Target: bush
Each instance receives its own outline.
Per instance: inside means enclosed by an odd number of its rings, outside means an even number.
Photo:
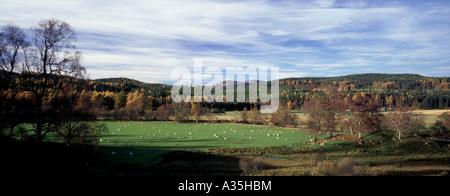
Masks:
[[[346,158],[342,160],[338,163],[334,163],[330,161],[325,161],[318,163],[318,165],[314,168],[313,173],[314,176],[360,176],[367,175],[366,168],[367,167],[356,165],[358,164],[351,159]]]
[[[442,121],[438,121],[430,127],[428,131],[429,131],[430,135],[436,138],[446,138],[450,137],[450,132],[446,127]]]
[[[239,161],[239,166],[242,171],[243,171],[243,175],[251,175],[256,173],[257,172],[265,169],[268,168],[268,165],[266,164],[259,158],[254,159],[250,158],[241,158]]]
[[[314,169],[312,173],[315,176],[336,176],[337,174],[336,169],[337,171],[336,166],[333,162],[329,161],[325,161],[318,163],[318,164]]]

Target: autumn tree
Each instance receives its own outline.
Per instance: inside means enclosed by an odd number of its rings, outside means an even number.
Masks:
[[[193,103],[195,104],[192,104],[190,113],[196,122],[197,124],[199,119],[203,114],[203,110],[202,106],[198,103]]]
[[[355,96],[351,99],[346,98],[343,103],[344,109],[343,111],[344,113],[343,119],[341,120],[342,126],[348,128],[351,133],[357,132],[360,140],[364,132],[370,132],[381,128],[383,118],[382,114],[378,110],[378,105],[373,99],[373,98],[364,94],[362,95],[360,94]]]
[[[238,122],[240,117],[239,112],[238,110],[234,110],[232,115],[232,119],[234,123],[237,123]]]
[[[450,122],[450,113],[448,112],[446,112],[439,116],[439,119],[427,130],[429,131],[431,136],[438,138],[450,138],[450,126],[449,128]]]
[[[250,123],[255,124],[263,124],[265,123],[265,119],[263,115],[258,109],[259,108],[255,107],[251,109],[248,114],[248,119]]]
[[[175,117],[175,121],[180,122],[185,122],[189,120],[190,113],[191,109],[191,103],[181,102],[177,103],[175,102],[171,104],[172,106],[173,113]]]
[[[125,107],[127,103],[127,99],[128,97],[126,92],[124,91],[122,91],[118,93],[115,98],[115,108],[118,109]]]
[[[57,135],[61,137],[67,146],[72,146],[74,145],[84,147],[91,145],[96,146],[98,141],[97,137],[99,137],[101,132],[106,131],[106,126],[103,124],[99,124],[94,122],[96,119],[93,110],[92,92],[84,90],[89,85],[84,82],[72,77],[68,77],[60,80],[61,86],[60,91],[52,102],[56,102],[52,105],[53,109],[53,112],[58,115],[53,122],[54,123],[59,121],[60,125],[56,131]]]
[[[339,131],[337,127],[342,117],[342,113],[345,109],[343,104],[344,100],[343,94],[339,93],[327,93],[323,99],[322,106],[325,113],[325,130],[330,133],[330,137],[333,137],[333,133],[337,131]]]
[[[443,113],[443,114],[439,116],[440,120],[442,121],[444,126],[449,130],[450,130],[450,112],[447,112]]]
[[[321,131],[325,131],[329,133],[332,138],[334,132],[338,131],[337,127],[342,117],[343,105],[344,99],[341,93],[330,93],[321,98],[314,98],[305,103],[302,109],[308,116],[307,124],[311,133],[314,135],[314,140],[316,140],[317,136]]]
[[[320,132],[324,129],[325,129],[325,120],[327,116],[327,115],[324,108],[325,107],[322,99],[318,98],[315,98],[308,101],[303,105],[302,110],[303,111],[308,115],[307,124],[309,132],[313,135],[314,135],[314,141],[317,141],[317,137]]]
[[[295,125],[296,123],[296,119],[295,115],[291,113],[291,109],[290,111],[287,107],[280,107],[279,110],[274,113],[273,112],[270,120],[271,122],[274,126],[278,126],[285,127],[291,125]]]
[[[241,118],[243,123],[247,123],[248,121],[248,112],[249,114],[247,107],[244,107],[241,113]]]
[[[400,140],[402,139],[402,135],[416,132],[424,128],[425,123],[421,115],[417,114],[415,114],[411,111],[416,107],[410,105],[405,102],[400,100],[392,107],[393,112],[387,116],[388,121],[387,122],[389,127],[397,132],[398,139]]]
[[[141,92],[137,90],[134,92],[128,93],[125,106],[123,108],[128,119],[133,120],[139,117],[144,115],[146,111],[151,110],[151,104],[145,95]],[[120,99],[119,102],[121,101]],[[120,102],[119,105],[121,104]]]
[[[172,107],[171,105],[166,103],[158,107],[156,111],[154,113],[153,111],[153,116],[155,119],[168,122],[173,112],[172,111]]]
[[[450,136],[450,130],[448,129],[447,128],[442,121],[436,121],[428,130],[431,136],[437,138],[449,138]]]

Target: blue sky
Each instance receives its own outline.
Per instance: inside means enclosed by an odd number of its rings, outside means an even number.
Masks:
[[[411,1],[397,0],[337,0],[297,1],[277,0],[224,1],[188,0],[134,1],[102,0],[95,1],[85,0],[70,1],[64,0],[55,1],[41,0],[28,1],[20,0],[12,1],[0,0],[0,26],[12,22],[27,29],[35,25],[43,18],[57,18],[71,24],[76,31],[78,40],[77,46],[84,54],[83,64],[88,68],[89,78],[126,77],[148,82],[156,82],[169,81],[172,69],[178,66],[194,67],[194,58],[202,58],[204,66],[279,66],[281,77],[334,76],[362,73],[414,73],[430,76],[450,76],[450,0]]]

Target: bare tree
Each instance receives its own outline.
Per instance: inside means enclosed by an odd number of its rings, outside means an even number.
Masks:
[[[51,74],[60,74],[71,75],[75,74],[77,76],[81,73],[85,72],[85,70],[80,64],[81,56],[81,52],[77,51],[74,44],[76,41],[76,34],[68,23],[55,19],[50,19],[46,20],[43,20],[36,26],[31,29],[34,31],[33,43],[38,52],[40,63],[35,66],[36,71],[44,75]]]
[[[18,65],[22,60],[22,50],[29,46],[29,44],[26,40],[26,36],[23,30],[18,26],[11,23],[11,24],[4,26],[0,31],[0,68],[5,74],[9,75],[18,70]]]
[[[21,50],[28,46],[23,30],[18,26],[11,23],[1,28],[0,29],[0,104],[0,128],[0,139],[4,136],[12,137],[16,126],[23,122],[24,118],[21,118],[20,114],[23,115],[23,111],[18,109],[25,107],[19,103],[16,97],[20,93],[17,87],[19,86],[16,82],[14,77],[12,77],[14,73],[18,71],[17,67],[22,60]]]
[[[42,142],[45,135],[52,131],[46,124],[51,123],[51,118],[45,115],[51,114],[51,107],[47,106],[43,107],[45,102],[44,98],[48,96],[50,90],[58,90],[58,75],[70,76],[76,78],[82,78],[85,73],[85,69],[81,64],[82,57],[81,52],[77,51],[75,46],[76,36],[74,31],[68,23],[55,19],[49,19],[43,20],[36,26],[32,28],[34,33],[31,49],[24,52],[24,69],[22,76],[22,85],[25,91],[32,91],[36,98],[36,114],[34,120],[36,137],[38,142]]]

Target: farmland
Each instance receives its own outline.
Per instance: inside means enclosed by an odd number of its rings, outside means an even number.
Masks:
[[[109,130],[100,137],[99,153],[109,162],[106,175],[237,175],[243,174],[239,164],[243,158],[259,160],[265,164],[265,168],[246,175],[314,175],[314,169],[318,162],[328,161],[337,162],[346,159],[350,159],[365,169],[363,175],[438,175],[443,171],[449,170],[448,158],[450,157],[447,150],[438,144],[413,136],[406,138],[400,142],[391,140],[393,132],[381,131],[365,137],[365,141],[370,141],[370,144],[361,144],[356,142],[355,135],[343,134],[329,140],[327,135],[322,135],[319,143],[310,144],[311,137],[305,132],[298,129],[241,124],[190,123],[142,122],[125,121],[121,122],[105,122]],[[96,172],[106,172],[101,170]]]
[[[210,149],[225,148],[261,148],[275,146],[285,146],[295,148],[310,140],[310,137],[305,133],[295,129],[286,129],[274,127],[235,124],[193,123],[137,122],[107,122],[108,132],[100,137],[100,142],[101,147],[105,148],[105,155],[111,154],[111,152],[116,152],[116,160],[127,160],[131,151],[134,159],[140,161],[145,165],[150,165],[157,162],[160,155],[173,151],[193,150],[206,151]],[[151,149],[148,151],[140,151],[137,149]]]

